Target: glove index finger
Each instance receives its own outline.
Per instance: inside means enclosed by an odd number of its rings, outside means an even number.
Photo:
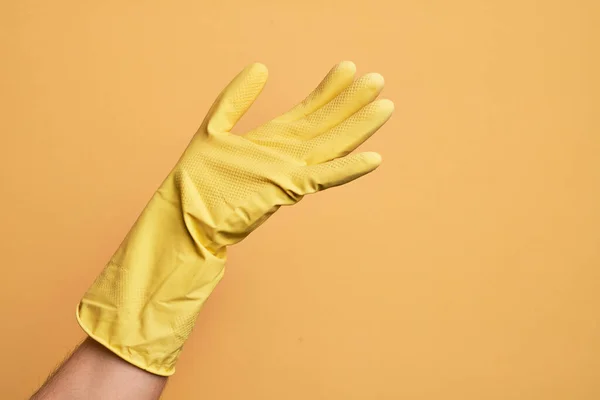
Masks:
[[[354,63],[350,61],[342,61],[333,67],[314,90],[301,102],[290,110],[278,118],[285,120],[297,120],[303,118],[322,107],[334,98],[354,81],[356,71],[356,67]]]

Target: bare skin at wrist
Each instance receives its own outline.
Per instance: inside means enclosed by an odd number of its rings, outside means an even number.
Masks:
[[[32,396],[30,400],[98,400],[103,399],[154,400],[159,398],[167,382],[167,377],[158,376],[138,368],[120,358],[94,340],[87,338],[54,373],[50,376],[41,388]]]

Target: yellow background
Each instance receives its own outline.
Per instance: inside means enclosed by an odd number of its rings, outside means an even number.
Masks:
[[[181,153],[220,89],[247,63],[260,60],[270,68],[271,78],[264,94],[239,127],[240,132],[281,113],[306,95],[334,63],[347,58],[356,62],[360,72],[378,71],[387,79],[383,96],[394,99],[397,111],[391,121],[361,149],[381,151],[385,161],[379,171],[348,186],[305,199],[298,206],[284,209],[230,253],[227,275],[205,307],[164,399],[391,399],[600,399],[600,163],[598,1],[553,0],[271,1],[42,1],[6,0],[0,3],[0,174],[0,317],[0,398],[25,398],[83,336],[73,317],[78,300],[120,242],[151,195]]]

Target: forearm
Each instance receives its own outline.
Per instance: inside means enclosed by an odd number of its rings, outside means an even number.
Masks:
[[[154,400],[159,398],[167,382],[167,378],[149,373],[132,365],[118,357],[92,339],[88,338],[82,343],[55,373],[50,376],[45,384],[32,396],[30,400],[76,400],[83,399],[90,400],[103,399]]]

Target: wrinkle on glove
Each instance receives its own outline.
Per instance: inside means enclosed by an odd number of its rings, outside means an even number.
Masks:
[[[232,128],[250,107],[265,85],[268,73],[264,65],[256,63],[245,68],[221,93],[178,162],[149,202],[116,252],[77,306],[77,320],[87,334],[125,360],[145,370],[160,375],[172,375],[184,343],[190,334],[201,307],[224,274],[227,247],[242,240],[282,206],[295,204],[306,195],[347,183],[372,171],[382,162],[379,154],[370,152],[348,155],[380,128],[391,117],[393,102],[376,99],[385,84],[381,75],[372,73],[355,79],[355,64],[346,61],[335,66],[311,94],[288,112],[243,135],[230,134]]]

